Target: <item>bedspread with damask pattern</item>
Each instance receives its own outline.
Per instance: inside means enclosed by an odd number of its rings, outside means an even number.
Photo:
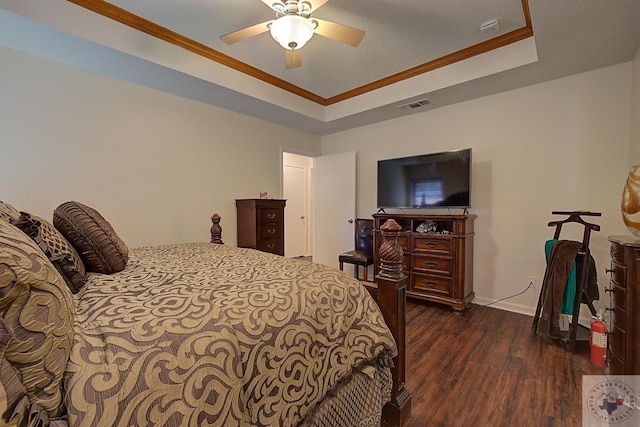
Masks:
[[[295,426],[342,382],[353,374],[379,364],[389,366],[396,353],[395,343],[374,300],[357,281],[344,273],[321,265],[277,256],[252,250],[205,243],[195,243],[132,249],[125,271],[109,275],[90,274],[86,285],[76,297],[75,337],[64,380],[68,421],[71,426],[216,425],[220,426],[253,425]]]

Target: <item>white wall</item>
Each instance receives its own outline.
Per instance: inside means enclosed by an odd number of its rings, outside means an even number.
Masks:
[[[311,152],[319,152],[318,137],[215,107],[113,79],[0,46],[0,198],[20,209],[51,219],[53,208],[66,200],[76,200],[96,208],[111,224],[129,246],[209,240],[210,215],[217,211],[222,217],[223,239],[227,244],[236,245],[235,198],[258,198],[261,190],[277,197],[280,191],[280,148],[281,144]]]
[[[564,218],[550,215],[553,210],[588,210],[601,212],[603,216],[592,220],[603,228],[593,236],[591,246],[597,265],[601,290],[609,280],[603,269],[609,264],[608,234],[626,234],[620,215],[620,198],[627,173],[630,148],[631,62],[470,101],[323,137],[322,154],[357,150],[358,216],[364,217],[376,212],[376,163],[378,159],[473,147],[472,212],[478,215],[475,226],[474,285],[477,303],[485,303],[518,293],[527,287],[527,276],[537,276],[537,289],[500,303],[495,306],[532,315],[545,269],[543,242],[553,236],[553,230],[546,226],[549,221]],[[569,230],[563,237],[581,240],[581,229]],[[599,305],[609,302],[606,296]]]

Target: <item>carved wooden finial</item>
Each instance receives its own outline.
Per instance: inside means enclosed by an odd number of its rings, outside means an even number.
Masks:
[[[402,269],[402,262],[403,252],[401,247],[397,240],[399,234],[402,229],[394,219],[388,219],[380,228],[383,238],[383,242],[380,247],[379,251],[380,261],[380,276],[393,279],[398,279],[404,277]]]
[[[210,231],[211,237],[211,243],[220,244],[224,244],[221,238],[222,234],[222,228],[220,224],[221,217],[215,212],[211,218],[212,224]]]

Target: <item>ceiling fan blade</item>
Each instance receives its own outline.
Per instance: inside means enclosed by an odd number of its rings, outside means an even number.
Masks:
[[[312,5],[312,11],[314,11],[319,8],[327,2],[329,0],[313,0],[311,1]]]
[[[275,0],[262,0],[262,2],[272,9],[274,9],[273,5],[278,3],[282,3],[282,2]]]
[[[286,69],[291,69],[299,67],[302,65],[301,51],[299,49],[293,50],[289,49],[285,49],[286,55]]]
[[[264,22],[242,29],[220,36],[221,40],[228,44],[232,44],[246,39],[268,31],[269,31],[269,24],[274,21],[270,21]]]
[[[354,47],[358,46],[365,34],[365,31],[352,27],[316,18],[311,18],[319,24],[315,29],[315,33],[338,41]]]

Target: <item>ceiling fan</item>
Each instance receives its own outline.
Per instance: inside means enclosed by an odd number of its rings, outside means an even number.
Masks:
[[[227,44],[232,44],[263,33],[270,30],[272,37],[286,50],[286,68],[290,69],[302,66],[300,50],[311,38],[314,33],[355,47],[359,45],[365,34],[363,30],[340,24],[316,18],[311,18],[310,14],[329,0],[315,0],[312,5],[309,1],[289,0],[261,0],[275,12],[276,16],[274,20],[267,21],[226,34],[219,38]]]

